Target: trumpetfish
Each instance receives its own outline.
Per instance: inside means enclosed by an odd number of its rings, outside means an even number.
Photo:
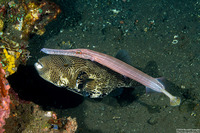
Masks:
[[[165,94],[170,100],[170,105],[172,106],[176,106],[180,105],[181,101],[180,97],[178,97],[174,96],[168,92],[165,88],[165,87],[159,80],[148,75],[143,72],[124,62],[118,59],[108,55],[95,51],[87,49],[69,49],[65,50],[61,49],[56,49],[42,48],[41,51],[47,54],[54,55],[62,55],[78,57],[84,59],[86,59],[97,62],[98,63],[109,68],[114,71],[124,76],[134,80],[140,83],[145,86],[147,90],[151,89],[151,90]]]

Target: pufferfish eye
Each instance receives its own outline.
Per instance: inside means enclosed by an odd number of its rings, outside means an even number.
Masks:
[[[35,67],[38,69],[42,69],[43,67],[43,66],[40,62],[36,62],[38,63],[35,63]]]

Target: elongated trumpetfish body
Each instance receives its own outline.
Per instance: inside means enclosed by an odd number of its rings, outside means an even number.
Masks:
[[[51,49],[44,48],[40,50],[47,54],[61,55],[74,56],[85,59],[89,59],[93,61],[97,62],[109,68],[118,73],[137,81],[138,82],[155,91],[164,93],[164,94],[170,98],[170,102],[171,106],[175,106],[180,105],[181,100],[180,99],[179,97],[176,97],[172,95],[168,92],[165,89],[164,85],[161,83],[156,79],[131,66],[122,61],[115,58],[111,56],[101,53],[87,49],[69,49],[67,50]]]

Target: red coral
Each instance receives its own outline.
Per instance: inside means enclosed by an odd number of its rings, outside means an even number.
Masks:
[[[10,88],[10,86],[8,82],[5,77],[5,72],[2,67],[2,65],[0,62],[0,133],[4,132],[3,126],[5,125],[5,119],[9,117],[10,111],[10,99],[9,92],[8,92]]]

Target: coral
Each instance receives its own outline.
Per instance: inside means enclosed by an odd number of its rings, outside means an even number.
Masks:
[[[45,30],[44,26],[54,19],[55,19],[58,14],[60,13],[60,8],[59,10],[58,6],[53,3],[48,2],[44,1],[40,3],[29,2],[27,6],[27,13],[25,17],[24,16],[24,21],[22,25],[24,34],[30,33],[35,33],[39,35],[42,35],[45,31]]]
[[[9,92],[8,92],[10,88],[10,84],[9,86],[8,82],[5,77],[5,72],[2,67],[1,62],[0,65],[0,132],[4,132],[3,126],[5,125],[5,119],[9,117],[10,111],[10,99]]]
[[[68,117],[67,120],[67,124],[65,126],[67,133],[75,133],[78,127],[78,125],[76,121],[76,118],[73,118],[73,119],[70,117]]]
[[[28,125],[23,125],[26,127],[21,127],[22,123],[17,129],[17,131],[19,131],[23,129],[23,132],[43,133],[75,133],[75,130],[76,132],[78,126],[77,125],[76,118],[71,119],[73,118],[70,117],[66,118],[67,117],[59,118],[58,120],[56,113],[52,111],[45,111],[40,108],[40,106],[33,103],[31,103],[26,105],[27,106],[31,106],[33,107],[29,108],[30,118],[28,119],[31,119],[29,123],[26,124]],[[19,115],[24,115],[24,113],[18,112],[18,118],[16,118],[14,119],[19,119],[21,116]],[[9,124],[6,124],[5,129],[6,129],[10,126],[7,126],[11,123],[7,123]],[[21,104],[20,106],[24,106],[25,104]],[[20,110],[19,109],[19,107],[18,107],[16,111]],[[9,118],[8,120],[12,119],[13,118]],[[27,118],[25,115],[24,117]],[[22,120],[23,122],[25,121],[23,120]],[[26,113],[28,112],[27,110]],[[13,128],[12,131],[14,130]],[[10,129],[9,130],[10,132]]]
[[[43,35],[45,31],[45,26],[51,21],[56,18],[56,17],[60,12],[60,10],[58,6],[52,2],[49,2],[45,0],[41,1],[22,0],[18,1],[12,1],[6,0],[4,1],[0,1],[0,58],[2,61],[3,68],[6,72],[6,77],[16,72],[17,68],[19,64],[26,64],[26,62],[29,58],[30,56],[31,58],[30,53],[26,48],[28,47],[28,43],[29,35],[32,34]]]
[[[5,131],[2,127],[5,125],[5,118],[9,118],[10,108],[10,97],[8,91],[10,87],[6,79],[10,75],[16,72],[19,64],[26,64],[26,61],[30,58],[30,53],[27,49],[28,45],[28,41],[30,34],[35,34],[42,35],[45,31],[45,26],[51,21],[56,18],[56,16],[61,12],[58,6],[52,2],[47,2],[46,0],[40,1],[34,0],[22,0],[16,1],[4,0],[0,2],[0,133]]]
[[[48,123],[52,125],[52,128],[49,129],[52,131],[56,130],[60,130],[64,131],[61,133],[75,133],[78,127],[78,125],[76,119],[77,118],[73,118],[73,120],[70,116],[67,118],[61,118],[57,119],[57,117],[55,113],[52,113],[51,117],[52,115],[51,119],[49,119]]]

